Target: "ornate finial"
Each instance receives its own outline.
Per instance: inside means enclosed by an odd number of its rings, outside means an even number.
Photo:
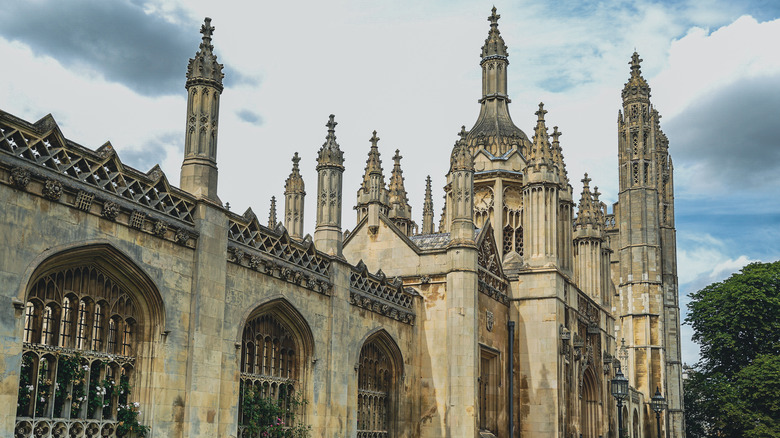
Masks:
[[[275,228],[277,223],[276,205],[276,201],[275,196],[272,196],[271,199],[269,214],[268,227],[271,228]]]
[[[368,140],[371,142],[372,148],[376,148],[377,147],[377,143],[381,139],[377,137],[377,131],[375,130],[374,129],[372,137]]]
[[[496,13],[497,9],[494,5],[492,9],[492,14],[488,17],[488,21],[491,23],[491,27],[497,26],[497,24],[498,20],[502,17],[500,15]]]
[[[462,127],[458,134],[460,136],[461,140],[465,141],[468,133],[465,128],[465,125],[462,125]]]
[[[292,159],[293,164],[291,173],[285,182],[285,195],[293,193],[298,193],[305,194],[304,182],[300,173],[299,165],[300,159],[298,152],[295,153]]]
[[[331,114],[327,123],[326,124],[328,131],[325,142],[319,151],[317,160],[318,162],[317,171],[323,166],[333,166],[343,169],[343,165],[344,161],[343,154],[336,140],[335,132],[335,128],[338,123],[335,120],[335,115]]]
[[[588,175],[587,171],[584,175],[584,178],[580,181],[583,182],[583,188],[589,188],[589,182],[592,181],[588,176]]]
[[[216,55],[214,55],[211,40],[215,28],[211,24],[211,19],[206,17],[200,31],[202,34],[202,41],[194,58],[190,58],[187,71],[187,88],[191,85],[193,81],[200,83],[204,80],[222,91],[222,80],[224,76],[222,71],[223,65],[218,63]]]
[[[487,18],[490,23],[490,28],[488,36],[482,48],[481,56],[484,62],[485,59],[495,57],[507,58],[508,54],[506,45],[500,34],[497,23],[500,15],[496,13],[497,9],[493,6],[491,15]]]
[[[211,17],[205,17],[204,22],[201,28],[200,32],[203,36],[202,35],[203,44],[207,45],[209,48],[214,49],[211,45],[211,38],[216,27],[211,26]]]
[[[557,143],[559,142],[559,138],[562,134],[562,132],[558,130],[558,128],[559,127],[555,126],[553,128],[552,138],[553,136],[553,142]]]
[[[400,149],[396,149],[395,154],[393,158],[396,164],[399,164],[401,159],[403,158],[400,154]]]
[[[548,111],[544,110],[544,105],[541,101],[539,104],[539,110],[534,114],[538,116],[538,121],[544,121],[544,116],[547,112]]]
[[[596,203],[598,203],[599,199],[599,197],[601,194],[598,189],[598,186],[594,186],[593,196]]]
[[[637,76],[641,75],[640,64],[643,60],[639,57],[638,53],[635,51],[632,56],[632,58],[629,64],[631,67],[632,76]]]

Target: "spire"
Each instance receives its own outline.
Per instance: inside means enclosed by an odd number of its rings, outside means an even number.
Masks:
[[[552,163],[553,158],[544,117],[547,112],[544,108],[544,104],[540,102],[539,105],[539,110],[535,112],[538,118],[533,139],[533,144],[528,164],[537,167],[541,165],[548,166]]]
[[[575,225],[578,229],[586,227],[588,225],[596,225],[599,223],[598,218],[598,212],[596,203],[590,190],[589,183],[592,181],[586,172],[582,180],[583,186],[579,203],[577,217],[575,221]]]
[[[285,227],[291,237],[301,239],[303,235],[304,200],[306,193],[303,179],[300,173],[299,165],[300,157],[296,151],[292,159],[293,165],[292,170],[285,183],[285,189],[284,193],[285,197],[284,215]]]
[[[389,187],[391,212],[391,218],[398,216],[402,216],[405,218],[410,218],[410,212],[411,208],[408,203],[408,199],[407,192],[404,185],[404,181],[403,172],[401,168],[400,161],[403,158],[400,154],[400,150],[397,149],[393,158],[394,162],[394,167],[391,175]]]
[[[381,159],[377,144],[380,139],[376,136],[377,132],[373,130],[373,136],[368,140],[372,143],[367,158],[362,188],[368,192],[370,189],[370,181],[372,176],[379,176],[381,183],[381,187],[384,188],[385,184]]]
[[[467,147],[465,138],[467,133],[463,125],[458,135],[460,136],[459,140],[455,142],[451,155],[451,161],[450,172],[461,170],[467,170],[474,171],[474,163],[473,158]]]
[[[562,132],[558,130],[558,126],[554,126],[552,135],[553,139],[552,146],[552,155],[553,163],[557,166],[559,177],[561,184],[565,186],[569,183],[564,158],[562,153],[562,149],[560,145],[559,138],[562,134]]]
[[[400,229],[408,236],[412,235],[417,225],[412,222],[411,207],[408,202],[408,198],[404,183],[403,172],[399,161],[403,158],[400,154],[400,150],[397,149],[393,158],[394,165],[390,180],[389,189],[389,205],[390,207],[388,216],[399,229]]]
[[[292,193],[298,193],[305,194],[305,189],[304,182],[301,175],[299,167],[300,158],[298,152],[295,152],[292,159],[293,165],[292,170],[289,176],[285,182],[285,194]]]
[[[431,182],[431,178],[429,174],[426,179],[425,197],[424,200],[423,211],[422,234],[434,234],[434,224],[433,222],[434,214],[432,197]]]
[[[508,57],[507,47],[498,29],[498,21],[501,16],[495,12],[497,12],[496,6],[493,6],[491,15],[487,19],[490,23],[490,30],[483,46],[481,56],[484,59],[496,56],[505,58]]]
[[[211,24],[211,18],[206,17],[200,31],[202,35],[202,41],[194,58],[189,59],[187,74],[187,85],[198,82],[203,83],[207,83],[218,88],[220,92],[223,90],[222,81],[224,75],[222,71],[224,65],[217,63],[217,57],[213,52],[213,47],[211,40],[215,28]]]
[[[318,162],[317,171],[322,167],[337,167],[343,169],[343,165],[344,161],[343,154],[336,140],[335,132],[335,128],[338,123],[335,120],[335,116],[331,114],[327,123],[328,131],[325,142],[318,152]]]
[[[357,192],[357,203],[355,207],[358,222],[369,213],[375,210],[370,206],[373,204],[377,205],[375,213],[377,213],[370,218],[371,226],[378,224],[378,214],[388,215],[390,206],[389,199],[389,193],[386,187],[378,145],[379,138],[376,131],[373,131],[372,136],[369,140],[371,144],[368,154],[362,185]]]
[[[500,157],[514,148],[523,151],[530,145],[527,135],[513,123],[508,108],[509,98],[507,88],[508,53],[506,44],[500,34],[498,27],[498,21],[499,17],[494,6],[488,19],[490,26],[487,38],[482,48],[480,65],[482,70],[482,98],[478,101],[481,105],[478,119],[468,133],[467,144],[473,156],[482,148],[495,157]]]
[[[276,201],[275,196],[272,196],[271,199],[269,212],[268,227],[272,229],[276,227],[277,222]]]
[[[639,58],[638,52],[634,52],[629,63],[631,72],[629,80],[625,85],[622,94],[624,102],[638,99],[645,100],[649,100],[650,94],[650,88],[648,84],[641,74],[641,67],[640,65],[643,60]]]

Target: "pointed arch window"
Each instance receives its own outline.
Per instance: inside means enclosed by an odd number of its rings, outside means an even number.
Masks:
[[[303,365],[300,360],[302,347],[293,328],[279,315],[273,312],[268,312],[250,318],[244,327],[241,346],[239,412],[239,436],[243,435],[252,421],[254,426],[263,428],[271,425],[257,424],[248,411],[245,416],[245,410],[254,408],[257,403],[271,403],[282,408],[286,413],[280,420],[287,428],[300,423],[301,412],[296,411],[297,407],[292,406],[292,401],[302,388],[300,379]]]
[[[130,294],[94,265],[82,265],[43,275],[33,282],[28,293],[25,309],[24,339],[17,402],[17,413],[15,436],[23,437],[43,435],[61,436],[85,433],[90,436],[114,436],[117,420],[117,407],[121,404],[127,405],[129,394],[119,388],[127,388],[134,375],[135,364],[133,335],[137,327],[137,318]],[[121,333],[121,354],[116,354],[117,340]]]
[[[398,409],[399,391],[398,377],[401,373],[401,366],[403,362],[396,344],[386,332],[381,331],[367,340],[362,346],[358,360],[357,369],[357,438],[389,437],[394,436],[395,425],[400,421]]]

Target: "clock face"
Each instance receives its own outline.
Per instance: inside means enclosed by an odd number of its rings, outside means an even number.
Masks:
[[[487,211],[493,204],[493,191],[488,187],[476,189],[474,201],[475,200],[474,206],[476,210],[481,211]]]
[[[507,210],[514,211],[521,211],[523,202],[522,199],[522,194],[519,189],[512,187],[507,187],[504,192],[504,205]]]

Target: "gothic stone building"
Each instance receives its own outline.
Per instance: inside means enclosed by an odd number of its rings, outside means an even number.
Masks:
[[[188,65],[185,148],[179,188],[172,185],[157,165],[146,173],[124,165],[109,143],[93,151],[67,138],[50,115],[32,123],[0,111],[0,340],[0,435],[20,437],[90,437],[118,435],[118,410],[135,409],[153,437],[247,437],[244,409],[248,392],[283,402],[294,391],[306,400],[295,420],[310,426],[314,437],[617,437],[618,414],[609,384],[620,364],[631,385],[622,416],[631,437],[655,437],[655,417],[648,407],[650,397],[658,387],[669,402],[661,423],[665,437],[683,436],[672,164],[637,54],[633,55],[618,120],[619,196],[610,214],[586,174],[583,190],[576,201],[566,170],[557,126],[549,131],[541,103],[530,139],[509,117],[507,86],[508,55],[494,8],[481,57],[482,93],[480,117],[469,131],[464,128],[451,150],[443,212],[436,231],[429,177],[421,227],[413,223],[398,152],[386,185],[376,134],[372,137],[363,181],[357,195],[357,226],[342,233],[342,178],[345,169],[333,115],[327,123],[326,140],[317,154],[316,227],[311,238],[303,229],[305,191],[297,152],[284,191],[284,219],[277,224],[274,204],[266,227],[250,209],[240,215],[225,209],[217,195],[217,124],[223,75],[211,43],[213,27],[206,18],[200,49]]]

